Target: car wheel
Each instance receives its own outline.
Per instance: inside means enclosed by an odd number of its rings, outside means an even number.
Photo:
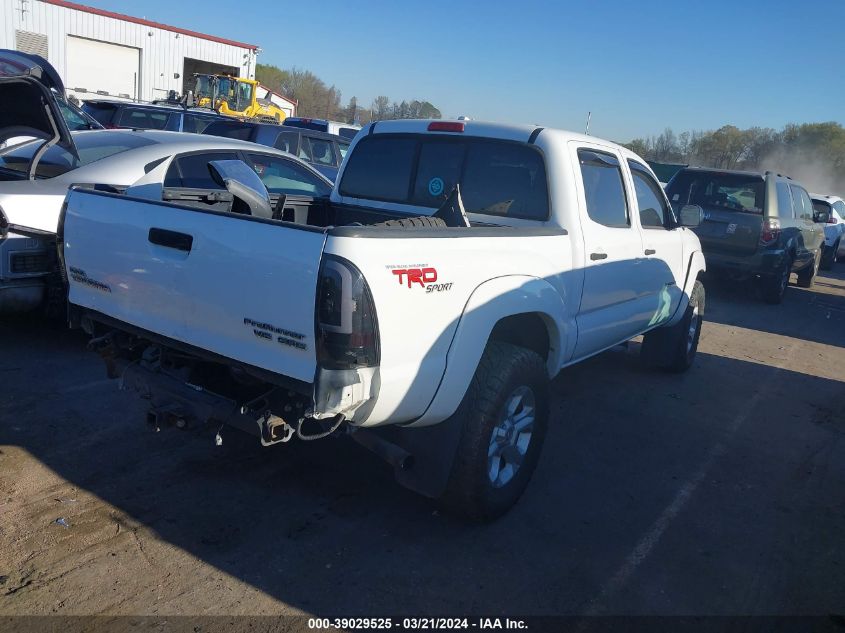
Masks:
[[[783,300],[787,288],[789,284],[789,278],[791,274],[792,264],[792,257],[787,257],[779,271],[774,275],[761,279],[761,292],[764,302],[771,304],[780,304]]]
[[[673,372],[684,372],[693,364],[699,342],[705,306],[705,289],[700,280],[695,281],[684,316],[678,323],[669,327],[661,327],[649,332],[644,336],[641,351],[641,357],[647,365]]]
[[[456,414],[462,419],[462,429],[457,452],[446,490],[440,501],[447,511],[475,520],[489,521],[503,514],[517,502],[536,468],[548,425],[548,379],[544,362],[537,353],[511,344],[493,341],[487,346],[468,390]]]
[[[820,257],[816,257],[810,266],[808,266],[803,270],[797,274],[797,286],[804,288],[810,288],[814,285],[815,278],[819,268]]]
[[[836,256],[839,246],[838,242],[829,248],[824,248],[819,267],[822,270],[831,270],[836,260]]]

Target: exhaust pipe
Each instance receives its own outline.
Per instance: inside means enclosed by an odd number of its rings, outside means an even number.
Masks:
[[[373,431],[366,429],[357,429],[351,432],[351,437],[362,446],[366,448],[383,459],[397,470],[403,471],[407,471],[413,468],[415,460],[413,455],[401,447],[385,439]]]

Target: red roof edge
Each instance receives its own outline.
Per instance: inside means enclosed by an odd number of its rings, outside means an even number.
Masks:
[[[47,4],[74,10],[81,11],[101,16],[122,20],[134,23],[203,39],[233,46],[254,50],[258,49],[258,46],[236,41],[168,25],[119,13],[104,10],[63,0],[42,0]]]

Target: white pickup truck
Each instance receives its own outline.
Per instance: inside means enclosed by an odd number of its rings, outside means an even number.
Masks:
[[[237,204],[230,210],[162,201],[160,181],[169,168],[166,160],[123,194],[73,188],[67,196],[59,243],[68,282],[71,323],[85,328],[124,387],[136,389],[151,401],[150,422],[229,424],[259,434],[263,444],[322,437],[341,430],[390,462],[400,483],[469,516],[488,520],[506,511],[520,497],[537,463],[547,426],[550,380],[566,367],[644,333],[642,353],[651,365],[681,372],[691,365],[699,340],[705,293],[699,277],[706,267],[698,239],[687,227],[701,222],[701,208],[685,207],[677,219],[656,179],[642,158],[611,142],[553,129],[462,121],[393,121],[370,124],[356,137],[329,199],[316,199],[292,215],[275,211],[266,190],[242,162],[209,160],[209,171]]]

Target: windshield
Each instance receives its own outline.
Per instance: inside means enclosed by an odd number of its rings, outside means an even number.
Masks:
[[[668,197],[676,211],[685,205],[691,204],[712,209],[716,208],[732,211],[759,214],[763,213],[765,201],[765,183],[761,176],[691,170],[678,173],[667,188]]]
[[[133,149],[155,143],[139,134],[116,132],[102,132],[96,131],[72,135],[79,155],[79,160],[63,148],[55,145],[49,148],[38,164],[36,178],[52,178],[108,157]],[[40,141],[26,143],[0,155],[0,170],[24,176],[28,173],[29,165],[34,153],[42,145]]]
[[[210,97],[210,82],[208,76],[198,76],[197,79],[195,89],[195,98]]]

